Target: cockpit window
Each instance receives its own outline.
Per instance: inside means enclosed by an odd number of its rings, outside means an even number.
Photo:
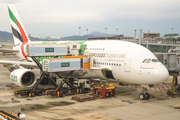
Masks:
[[[143,63],[147,63],[147,59],[146,58],[143,62]]]
[[[152,62],[160,62],[156,59],[152,59]]]
[[[151,61],[151,59],[149,59],[148,58],[147,63],[150,63]]]
[[[158,59],[146,59],[141,63],[148,63],[155,62],[159,62]]]

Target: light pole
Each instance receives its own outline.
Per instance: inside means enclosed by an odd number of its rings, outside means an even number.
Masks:
[[[116,29],[117,31],[117,36],[118,34],[118,28]]]
[[[105,36],[108,36],[106,34],[107,28],[105,28]]]
[[[81,27],[79,27],[79,36],[81,36]]]
[[[173,42],[173,29],[175,28],[170,28],[172,29],[171,39]]]
[[[136,39],[136,30],[134,30],[134,42]]]
[[[86,29],[87,33],[88,36],[88,29]]]

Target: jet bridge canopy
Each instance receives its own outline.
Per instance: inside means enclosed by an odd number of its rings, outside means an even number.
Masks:
[[[164,63],[164,65],[167,69],[169,71],[170,75],[175,76],[173,75],[178,76],[179,75],[180,67],[180,54],[174,53],[154,53],[154,54],[163,65]]]

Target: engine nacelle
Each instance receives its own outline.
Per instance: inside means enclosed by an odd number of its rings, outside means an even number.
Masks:
[[[12,73],[11,71],[10,78],[16,85],[17,85],[21,87],[32,87],[36,82],[36,75],[29,69],[15,69]]]

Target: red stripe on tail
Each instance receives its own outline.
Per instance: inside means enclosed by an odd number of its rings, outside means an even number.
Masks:
[[[23,41],[23,43],[27,43],[28,41],[28,39],[22,27],[17,19],[16,19],[20,30]]]
[[[25,58],[25,59],[29,60],[28,59],[25,54],[24,47],[24,46],[28,41],[28,39],[22,27],[17,19],[15,20],[17,21],[20,31],[23,41],[23,44],[21,46],[21,51],[23,55]]]

